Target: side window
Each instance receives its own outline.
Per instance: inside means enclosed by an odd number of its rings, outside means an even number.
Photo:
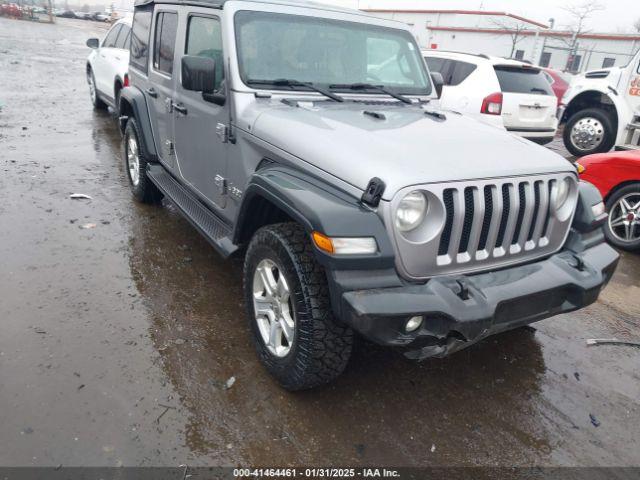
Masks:
[[[153,10],[153,5],[146,5],[141,7],[137,7],[135,11],[130,42],[130,64],[146,74],[148,67],[148,49],[150,32],[150,28]]]
[[[118,35],[121,29],[121,25],[119,24],[118,24],[110,30],[103,42],[102,47],[105,48],[111,48],[115,47]]]
[[[172,12],[159,12],[156,19],[153,59],[153,65],[156,70],[171,75],[173,70],[173,65],[177,27],[177,14]]]
[[[215,90],[218,90],[224,77],[224,66],[221,29],[220,21],[216,18],[199,16],[190,16],[188,25],[185,54],[197,56],[208,57],[214,60],[216,64]]]
[[[445,84],[453,86],[457,86],[476,70],[477,66],[471,63],[459,61],[451,61],[452,67],[447,78]]]
[[[434,57],[425,57],[428,66],[430,71],[434,72],[438,72],[442,74],[443,74],[443,70],[446,63],[446,60],[442,58]]]
[[[425,57],[430,70],[438,72],[442,75],[445,86],[456,85],[458,84],[452,84],[452,76],[454,72],[456,61],[442,58],[432,57]]]
[[[130,32],[130,28],[126,25],[122,25],[117,41],[116,40],[115,48],[122,49],[129,49]]]

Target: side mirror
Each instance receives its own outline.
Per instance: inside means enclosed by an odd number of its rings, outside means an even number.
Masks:
[[[208,102],[220,105],[224,105],[225,101],[224,95],[214,92],[216,73],[216,63],[212,58],[198,56],[184,55],[181,61],[181,74],[182,72],[181,82],[184,89],[192,91],[201,92],[204,100]]]
[[[86,44],[89,48],[94,49],[100,48],[99,47],[99,39],[97,38],[89,38],[86,42]]]
[[[438,98],[441,98],[443,86],[444,86],[444,80],[442,74],[439,72],[431,72],[431,79],[434,85],[437,95]]]

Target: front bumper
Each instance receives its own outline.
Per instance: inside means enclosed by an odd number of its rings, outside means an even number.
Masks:
[[[344,321],[361,334],[376,343],[403,348],[406,357],[417,359],[445,356],[475,343],[488,336],[562,313],[573,311],[593,303],[612,276],[618,261],[618,254],[604,242],[575,253],[567,249],[541,261],[475,275],[459,275],[435,278],[424,284],[405,284],[401,286],[342,292],[340,310]],[[404,329],[405,322],[413,315],[424,315],[424,321],[417,331],[407,333]]]

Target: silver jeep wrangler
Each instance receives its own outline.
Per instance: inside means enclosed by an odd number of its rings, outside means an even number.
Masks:
[[[244,292],[250,325],[260,360],[285,389],[311,388],[335,379],[347,365],[355,332],[379,344],[396,347],[412,358],[443,357],[493,334],[592,304],[613,273],[619,256],[603,240],[601,225],[606,216],[596,188],[578,181],[574,167],[552,151],[438,106],[441,77],[429,74],[414,38],[403,24],[339,8],[285,0],[141,0],[136,5],[131,37],[130,86],[121,91],[120,104],[124,160],[134,196],[142,202],[157,202],[165,195],[224,258],[240,252],[244,255]]]

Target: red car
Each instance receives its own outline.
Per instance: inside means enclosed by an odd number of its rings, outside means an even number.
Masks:
[[[550,84],[553,91],[557,98],[558,105],[560,104],[564,94],[568,88],[571,81],[571,76],[562,72],[555,70],[547,68],[543,68],[542,70]]]
[[[577,166],[581,179],[590,182],[596,186],[604,198],[609,217],[605,227],[605,234],[610,243],[622,249],[629,250],[640,250],[640,150],[623,151],[589,155],[581,158]]]

